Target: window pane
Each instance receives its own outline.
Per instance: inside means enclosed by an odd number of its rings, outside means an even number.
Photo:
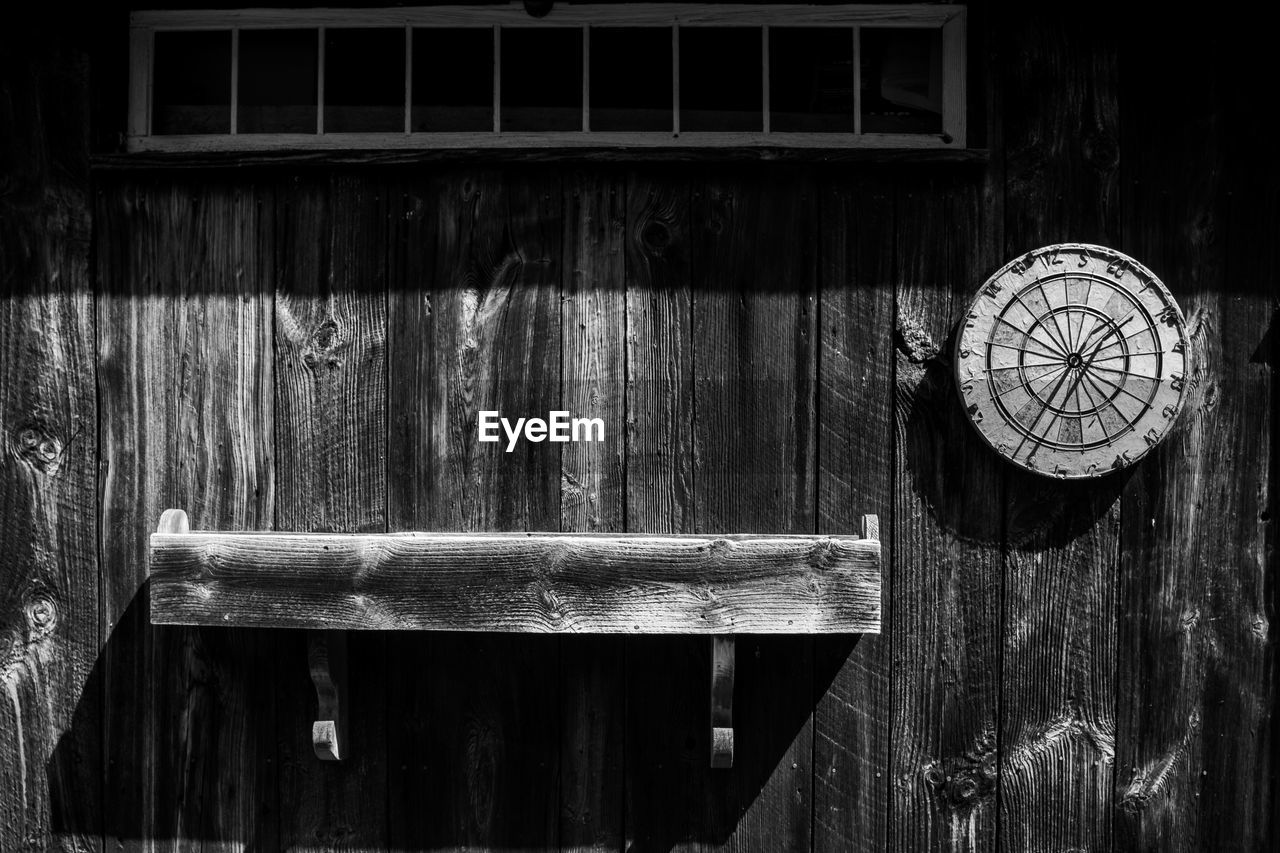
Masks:
[[[770,28],[770,121],[772,130],[799,132],[854,132],[853,65],[853,30],[846,28]]]
[[[238,133],[316,132],[318,76],[318,32],[313,29],[296,30],[241,30],[239,38],[239,100]]]
[[[325,29],[325,132],[378,131],[403,131],[405,102],[405,33],[403,29]]]
[[[762,131],[762,31],[759,27],[741,28],[682,27],[679,34],[680,50],[680,122],[682,131]]]
[[[229,30],[192,32],[156,32],[154,46],[154,83],[151,132],[158,135],[218,133],[230,133],[231,57],[231,34]]]
[[[911,133],[940,133],[942,129],[942,36],[940,30],[916,29],[863,29],[861,33],[861,82],[862,128],[864,132]]]
[[[493,30],[486,28],[415,29],[413,36],[412,130],[417,131],[491,131],[493,126]]]
[[[541,28],[537,29],[504,27],[501,32],[501,131],[557,131],[581,129],[582,88],[582,31],[577,28]]]
[[[672,131],[672,31],[668,28],[593,28],[590,32],[590,127],[594,131]]]

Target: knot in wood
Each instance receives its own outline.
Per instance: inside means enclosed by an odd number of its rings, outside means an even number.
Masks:
[[[971,803],[979,796],[980,786],[972,771],[967,771],[951,778],[948,782],[946,788],[946,797],[953,806],[962,806]]]
[[[343,344],[342,329],[333,317],[328,317],[312,333],[306,347],[303,352],[303,361],[306,366],[313,369],[323,364],[333,368],[341,364],[335,353]]]
[[[816,540],[812,545],[810,551],[810,564],[816,569],[826,569],[833,563],[837,556],[838,543],[829,538]]]
[[[540,604],[546,616],[553,622],[557,622],[565,618],[564,606],[554,589],[546,585],[540,585],[538,589],[538,596]]]
[[[941,767],[937,764],[933,764],[924,769],[923,776],[926,783],[932,788],[936,790],[940,789],[947,781],[946,775]]]
[[[1095,130],[1086,134],[1082,140],[1082,158],[1095,169],[1103,172],[1112,171],[1119,165],[1120,149],[1119,144],[1115,136],[1107,131]]]
[[[32,597],[27,603],[25,609],[29,632],[29,641],[37,641],[52,632],[56,624],[57,618],[57,610],[54,601],[49,597],[43,594]]]
[[[18,454],[25,462],[43,473],[52,475],[57,472],[62,451],[62,443],[45,424],[38,422],[29,422],[20,426],[16,432],[16,445]]]
[[[671,236],[669,228],[663,222],[651,222],[644,227],[641,238],[645,247],[656,253],[660,253],[671,244]]]
[[[939,354],[939,347],[920,323],[909,317],[899,316],[895,331],[895,340],[898,350],[906,356],[909,362],[919,364],[934,358]]]
[[[351,828],[340,825],[336,825],[328,828],[317,828],[314,833],[315,840],[320,844],[327,847],[345,846],[345,840],[353,834]]]
[[[727,539],[721,538],[716,538],[710,541],[708,552],[708,556],[716,560],[723,559],[725,554],[734,548],[734,543]]]

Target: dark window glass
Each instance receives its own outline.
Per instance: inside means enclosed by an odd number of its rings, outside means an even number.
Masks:
[[[582,90],[582,31],[577,28],[507,28],[501,30],[501,110],[500,123],[502,131],[560,131],[581,129]]]
[[[491,131],[493,127],[493,29],[463,28],[447,29],[415,29],[413,35],[412,92],[412,130],[417,131]]]
[[[151,133],[159,135],[186,134],[230,133],[231,73],[231,32],[225,31],[156,32],[154,44],[154,81]]]
[[[682,27],[679,34],[680,54],[680,125],[682,131],[762,131],[762,31],[759,27],[741,28]]]
[[[770,124],[773,131],[814,132],[854,132],[853,67],[853,30],[844,28],[770,28]]]
[[[672,34],[669,28],[594,28],[590,29],[590,127],[594,131],[672,131]]]
[[[942,129],[942,36],[940,30],[918,29],[862,29],[861,34],[861,89],[862,131],[869,133],[940,133]]]
[[[381,131],[403,131],[405,102],[405,30],[354,28],[350,29],[325,29],[325,85],[324,132]]]
[[[238,133],[314,133],[316,129],[318,73],[318,35],[315,29],[293,30],[241,30],[239,37],[239,100]]]

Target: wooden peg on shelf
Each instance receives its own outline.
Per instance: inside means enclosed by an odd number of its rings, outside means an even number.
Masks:
[[[348,694],[347,639],[345,632],[337,630],[315,630],[308,633],[308,661],[318,700],[318,714],[312,728],[313,749],[319,759],[329,761],[340,761],[346,756],[346,718]]]
[[[167,534],[185,534],[190,533],[190,526],[189,519],[184,510],[171,508],[163,511],[158,524],[156,533]]]
[[[712,641],[711,690],[710,695],[711,730],[711,746],[710,763],[712,768],[732,768],[734,751],[734,734],[732,717],[735,661],[735,639],[731,636],[713,636]]]

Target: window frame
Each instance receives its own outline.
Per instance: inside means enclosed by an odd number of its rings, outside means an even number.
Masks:
[[[415,150],[591,148],[611,147],[647,149],[688,148],[964,149],[966,145],[966,7],[962,5],[836,5],[644,4],[559,5],[543,18],[532,18],[520,4],[367,9],[148,10],[131,13],[129,95],[126,149],[130,152],[237,152],[353,150]],[[854,132],[781,132],[770,129],[769,27],[851,27],[853,36]],[[680,132],[679,36],[682,27],[760,27],[762,56],[763,130]],[[942,34],[942,133],[862,133],[859,48],[861,28],[937,28]],[[656,27],[672,29],[672,131],[590,131],[590,33],[592,27]],[[517,132],[501,130],[501,33],[504,28],[580,28],[583,40],[583,128],[571,131]],[[412,30],[424,27],[475,28],[493,30],[493,130],[412,132]],[[324,41],[327,28],[402,28],[405,33],[405,122],[403,131],[326,132],[324,128]],[[316,133],[238,133],[237,122],[240,29],[316,29],[319,42],[317,124]],[[153,51],[156,32],[231,30],[231,132],[222,134],[152,135]]]

